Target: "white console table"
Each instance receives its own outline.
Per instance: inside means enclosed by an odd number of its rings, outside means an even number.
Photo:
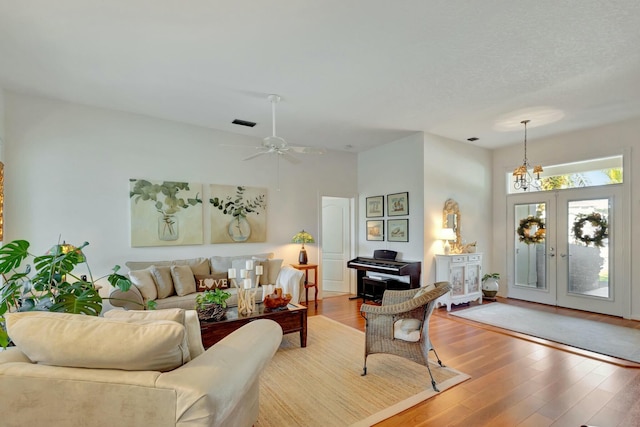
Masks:
[[[447,281],[451,283],[453,288],[450,292],[442,296],[438,301],[439,304],[447,306],[447,311],[451,311],[451,304],[457,304],[466,303],[477,300],[481,303],[482,301],[481,278],[482,274],[482,254],[478,253],[471,253],[468,254],[436,255],[436,282]]]

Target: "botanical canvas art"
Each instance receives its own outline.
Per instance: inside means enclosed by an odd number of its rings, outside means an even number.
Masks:
[[[241,186],[219,185],[213,184],[210,186],[211,194],[209,201],[211,208],[211,243],[243,243],[266,242],[266,198],[267,190],[263,188]]]
[[[142,179],[130,179],[130,187],[129,192],[131,215],[131,246],[135,247],[203,244],[203,227],[202,184],[168,181],[154,181]]]

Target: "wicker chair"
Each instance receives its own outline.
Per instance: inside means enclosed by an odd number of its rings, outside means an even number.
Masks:
[[[383,293],[382,305],[361,304],[361,315],[366,319],[365,348],[365,357],[363,375],[367,373],[367,357],[372,354],[379,353],[391,354],[406,358],[427,367],[434,391],[439,391],[434,380],[428,361],[429,351],[433,351],[440,366],[444,366],[435,351],[429,337],[429,319],[436,305],[437,299],[452,289],[450,282],[437,282],[434,289],[426,292],[421,288],[406,290],[387,290]],[[394,337],[394,323],[401,319],[418,319],[412,323],[420,323],[415,334],[417,341],[413,342],[400,339]],[[415,297],[418,292],[422,292],[420,296]]]

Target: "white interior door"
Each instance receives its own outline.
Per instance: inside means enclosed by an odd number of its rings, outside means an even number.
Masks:
[[[350,291],[349,276],[347,268],[347,264],[350,254],[350,200],[345,198],[327,197],[322,197],[322,287],[323,291],[327,291],[348,293]]]
[[[508,206],[509,211],[508,220],[510,226],[508,279],[509,297],[535,302],[618,316],[625,316],[625,300],[628,296],[628,289],[624,287],[626,271],[624,254],[629,245],[622,234],[622,187],[614,185],[564,190],[553,192],[527,193],[510,196]],[[582,218],[594,217],[605,218],[607,236],[597,245],[589,241],[601,227],[589,221],[582,221],[582,239],[576,237],[575,224]],[[544,239],[537,243],[535,237],[540,225],[544,225]],[[521,240],[524,229],[525,242]]]

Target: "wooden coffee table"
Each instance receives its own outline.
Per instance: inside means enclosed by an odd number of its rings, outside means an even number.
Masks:
[[[288,304],[286,309],[275,311],[266,311],[264,304],[260,303],[256,305],[256,312],[247,315],[243,315],[238,313],[237,307],[228,307],[225,318],[219,321],[200,321],[203,346],[207,349],[237,329],[250,322],[259,319],[269,319],[278,323],[282,328],[284,334],[300,332],[300,343],[301,347],[306,347],[307,333],[307,307],[296,304]]]

